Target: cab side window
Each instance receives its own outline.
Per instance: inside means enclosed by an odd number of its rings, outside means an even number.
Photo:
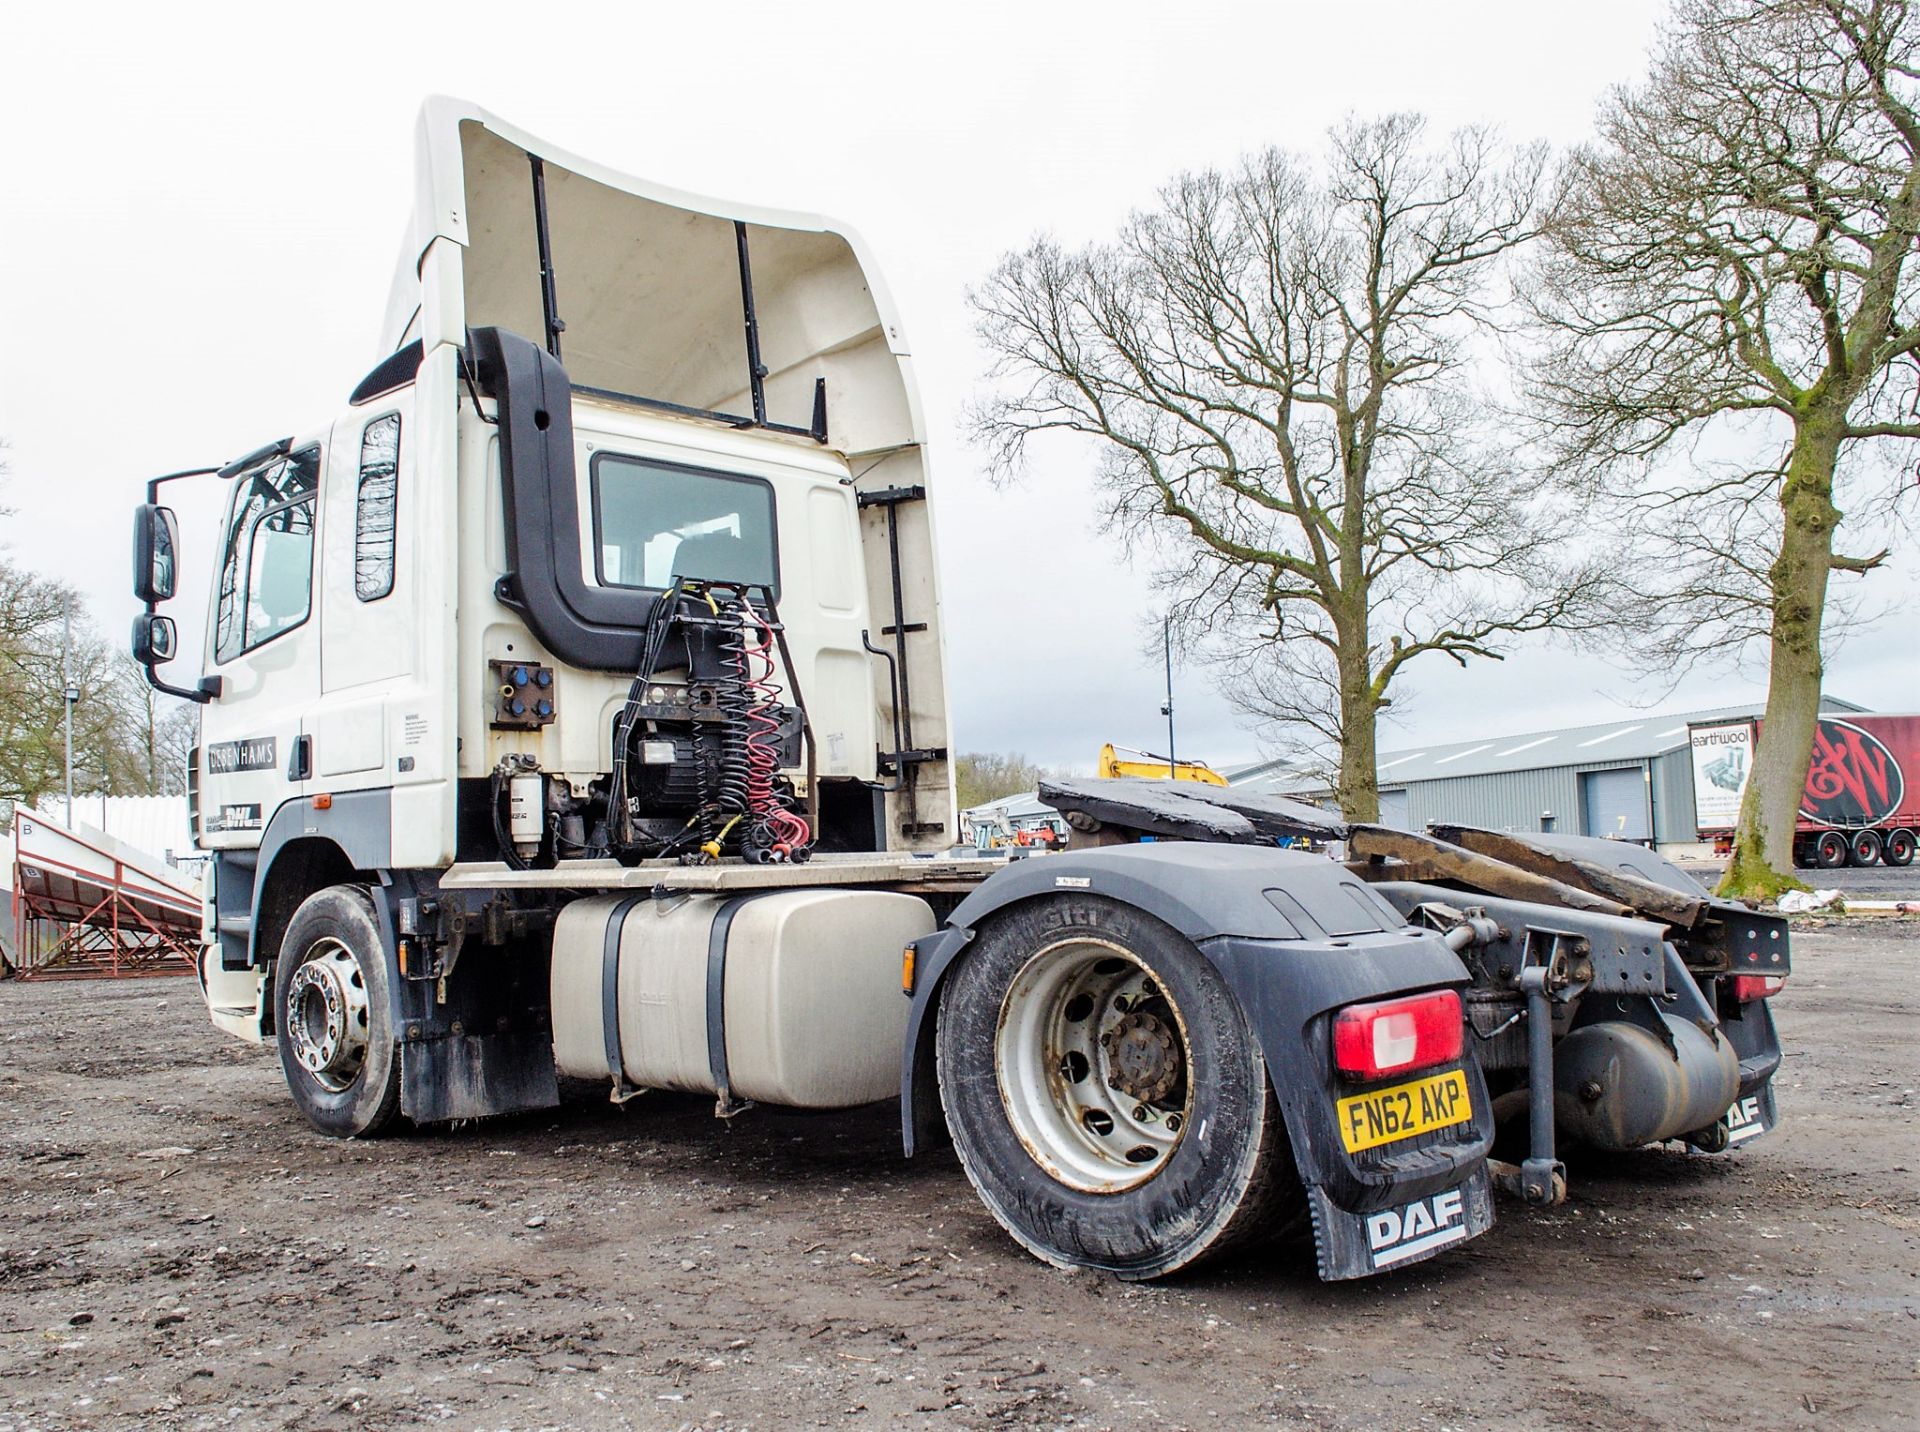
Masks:
[[[355,590],[357,599],[367,603],[390,595],[394,584],[398,457],[401,420],[397,413],[371,420],[363,432],[356,503]]]
[[[227,661],[303,624],[310,612],[317,483],[321,450],[315,445],[298,451],[238,479],[223,547],[215,625],[215,660]]]

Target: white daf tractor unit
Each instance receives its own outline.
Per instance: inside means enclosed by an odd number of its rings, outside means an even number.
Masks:
[[[1674,887],[1671,872],[1598,870],[1584,856],[1398,836],[1223,788],[1138,780],[1057,782],[1045,794],[1074,826],[1073,849],[1007,861],[957,852],[931,479],[907,340],[864,245],[827,221],[674,193],[567,155],[462,102],[431,100],[418,123],[416,196],[376,361],[335,414],[215,468],[154,479],[136,518],[134,651],[156,686],[200,705],[190,784],[198,844],[212,857],[200,978],[217,1027],[276,1047],[294,1103],[318,1129],[344,1137],[554,1105],[562,1076],[603,1081],[618,1101],[652,1088],[709,1094],[724,1117],[760,1104],[829,1109],[897,1099],[908,1153],[950,1139],[980,1196],[1017,1241],[1050,1261],[1151,1278],[1294,1223],[1310,1223],[1324,1277],[1351,1278],[1427,1257],[1491,1224],[1490,1146],[1498,1101],[1533,1114],[1530,1158],[1501,1175],[1541,1201],[1561,1196],[1554,1121],[1609,1147],[1684,1135],[1704,1147],[1772,1122],[1765,1003],[1734,977],[1785,973],[1780,930]],[[218,489],[211,568],[182,584],[180,522],[161,499],[174,481]],[[162,605],[205,583],[204,645],[189,656]],[[1274,847],[1301,835],[1348,842],[1348,864]]]

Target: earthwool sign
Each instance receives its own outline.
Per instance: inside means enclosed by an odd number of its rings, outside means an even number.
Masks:
[[[1736,824],[1744,789],[1752,766],[1755,724],[1749,720],[1690,728],[1696,827],[1699,832],[1732,829]]]

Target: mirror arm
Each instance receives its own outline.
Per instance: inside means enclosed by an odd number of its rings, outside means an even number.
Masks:
[[[262,462],[285,455],[292,449],[293,437],[285,437],[268,443],[214,470],[217,475],[223,478],[230,478]]]
[[[204,704],[219,696],[223,678],[216,676],[202,678],[196,687],[190,688],[177,687],[161,679],[154,665],[141,664],[149,685],[162,693],[199,704]]]
[[[181,479],[216,474],[222,470],[218,468],[208,467],[175,472],[150,479],[146,485],[149,504],[159,505],[159,489],[162,484]]]

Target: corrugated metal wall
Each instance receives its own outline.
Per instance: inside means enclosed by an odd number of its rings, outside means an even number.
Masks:
[[[1454,822],[1516,832],[1538,832],[1543,828],[1542,813],[1551,813],[1554,832],[1573,835],[1582,831],[1579,780],[1583,772],[1628,769],[1645,771],[1650,763],[1644,761],[1600,762],[1409,783],[1405,785],[1409,828],[1420,830],[1430,821]],[[1661,833],[1661,796],[1655,783],[1656,840],[1692,839],[1690,773],[1688,777],[1684,834],[1671,836]]]
[[[1539,832],[1542,812],[1553,812],[1555,829],[1563,833],[1578,831],[1577,784],[1571,767],[1559,767],[1525,771],[1488,774],[1408,784],[1408,815],[1411,828],[1422,829],[1431,821],[1448,821],[1516,832]]]
[[[1652,758],[1656,842],[1661,844],[1697,841],[1690,746],[1684,747]]]

